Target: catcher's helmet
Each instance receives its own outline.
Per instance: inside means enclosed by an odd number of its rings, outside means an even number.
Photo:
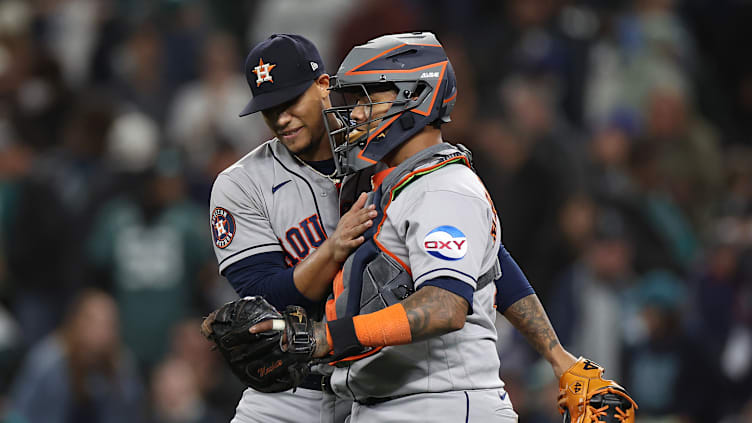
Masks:
[[[408,33],[382,36],[352,49],[342,63],[336,75],[332,78],[331,89],[333,93],[343,94],[347,93],[366,98],[366,103],[360,102],[357,106],[371,107],[375,104],[367,93],[374,90],[393,89],[397,94],[386,115],[364,122],[356,123],[349,118],[356,105],[353,100],[344,100],[344,104],[324,110],[324,118],[331,143],[338,174],[345,175],[372,166],[394,149],[430,124],[438,125],[450,121],[450,113],[456,100],[456,82],[454,72],[443,48],[433,33],[427,32]],[[328,114],[334,114],[344,126],[337,129],[329,127]],[[381,120],[377,127],[370,129],[370,123]],[[360,136],[360,131],[365,131],[365,135]]]

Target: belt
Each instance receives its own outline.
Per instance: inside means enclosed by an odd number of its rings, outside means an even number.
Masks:
[[[321,379],[319,389],[323,392],[334,395],[333,391],[331,387],[331,377],[327,375],[328,376],[322,376]]]
[[[315,374],[310,374],[305,378],[299,386],[301,388],[320,391],[323,385],[320,380],[322,376]]]

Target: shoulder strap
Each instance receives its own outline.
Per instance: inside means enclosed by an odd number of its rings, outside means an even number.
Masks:
[[[380,192],[382,193],[381,204],[384,208],[390,201],[394,200],[405,187],[416,180],[420,177],[433,172],[447,165],[455,163],[462,163],[472,169],[471,163],[469,157],[465,152],[465,148],[460,149],[453,145],[446,143],[442,143],[430,147],[412,156],[399,165],[386,177],[381,185]]]

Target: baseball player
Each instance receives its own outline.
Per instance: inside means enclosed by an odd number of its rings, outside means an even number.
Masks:
[[[560,387],[559,405],[565,422],[634,421],[637,405],[619,384],[603,378],[604,369],[586,358],[576,358],[562,347],[537,296],[521,270],[500,242],[500,227],[495,208],[480,180],[470,172],[469,151],[442,143],[440,128],[448,119],[457,94],[452,67],[435,37],[427,32],[380,37],[352,50],[335,76],[334,91],[354,93],[357,101],[350,106],[329,109],[325,113],[348,113],[357,124],[329,132],[338,169],[342,174],[358,171],[379,160],[391,167],[374,176],[375,189],[368,201],[378,207],[377,225],[366,232],[367,242],[355,252],[335,281],[336,301],[327,305],[328,324],[315,326],[315,357],[332,350],[335,358],[342,357],[330,383],[335,392],[354,399],[352,421],[408,421],[416,419],[450,421],[517,421],[506,394],[499,386],[497,362],[490,366],[491,349],[484,334],[494,315],[487,315],[489,279],[494,281],[497,308],[551,365]],[[365,125],[366,136],[338,145],[334,133],[362,132]],[[474,248],[483,249],[481,262]],[[379,279],[385,267],[392,271]],[[496,266],[487,267],[489,256]],[[485,365],[471,363],[488,359]],[[465,408],[459,390],[465,395]]]
[[[311,331],[315,341],[314,358],[333,353],[335,368],[329,383],[334,394],[354,400],[350,422],[403,421],[516,421],[517,416],[498,376],[499,364],[495,343],[494,280],[500,276],[497,254],[500,245],[499,222],[484,186],[472,170],[466,150],[442,142],[440,124],[447,122],[456,97],[454,73],[441,45],[431,33],[416,33],[381,37],[353,49],[342,63],[331,89],[358,102],[325,110],[326,116],[339,116],[346,124],[340,129],[328,127],[339,174],[348,174],[370,167],[380,161],[389,167],[373,176],[374,189],[367,202],[377,208],[376,224],[365,232],[366,241],[348,258],[334,282],[334,297],[326,306],[327,324],[315,323]],[[363,141],[350,142],[349,133],[358,129],[367,131]],[[260,333],[274,327],[268,320],[250,329]],[[337,142],[337,136],[344,134],[344,142]]]
[[[240,296],[261,295],[280,310],[291,304],[303,306],[311,316],[320,316],[323,312],[323,299],[330,292],[333,278],[350,251],[363,242],[362,232],[372,224],[373,208],[364,208],[365,195],[361,196],[339,222],[338,181],[322,117],[322,110],[331,106],[328,95],[329,79],[318,51],[310,41],[299,35],[276,34],[254,47],[246,58],[245,71],[253,97],[239,116],[261,111],[267,124],[276,137],[261,145],[221,173],[214,183],[210,203],[210,224],[220,273],[226,277]],[[265,422],[318,422],[341,421],[340,411],[347,413],[350,407],[327,397],[322,408],[321,375],[307,378],[296,391],[265,394],[247,388],[239,404],[232,423]],[[332,119],[328,126],[340,125]]]
[[[287,320],[268,320],[251,327],[252,334],[284,329],[297,353],[306,340],[314,358],[330,355],[334,369],[329,385],[335,394],[354,400],[350,422],[409,421],[517,421],[517,416],[498,376],[499,363],[495,348],[494,299],[498,285],[502,311],[552,365],[563,391],[572,390],[559,404],[576,412],[569,417],[579,417],[585,408],[594,421],[608,409],[591,407],[589,394],[598,399],[598,407],[607,402],[597,395],[613,395],[621,387],[600,377],[603,369],[586,359],[577,360],[561,347],[543,309],[521,271],[500,243],[500,225],[496,211],[480,179],[473,173],[467,149],[442,142],[440,126],[447,121],[457,95],[453,70],[440,44],[430,32],[382,36],[354,49],[347,56],[334,79],[332,89],[355,99],[346,105],[325,110],[325,115],[338,115],[346,126],[329,130],[338,173],[349,174],[381,162],[390,167],[374,175],[368,205],[376,205],[377,223],[365,232],[366,241],[347,260],[334,282],[334,298],[327,302],[325,323],[310,323],[298,316],[305,329],[285,330]],[[609,397],[612,413],[624,413],[634,402]],[[367,135],[351,143],[349,133],[365,131]]]

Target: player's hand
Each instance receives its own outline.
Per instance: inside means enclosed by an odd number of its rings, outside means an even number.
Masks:
[[[344,262],[351,252],[363,243],[365,240],[362,234],[374,224],[373,220],[377,215],[374,205],[365,206],[367,195],[362,193],[349,211],[342,216],[333,235],[330,239],[333,259],[339,263]]]
[[[331,350],[326,334],[326,323],[316,321],[311,323],[311,335],[315,340],[315,348],[312,353],[312,358],[320,358],[326,356]],[[251,334],[257,334],[270,331],[278,331],[282,332],[281,346],[283,351],[287,351],[287,337],[285,321],[281,319],[270,319],[258,323],[248,329]]]

